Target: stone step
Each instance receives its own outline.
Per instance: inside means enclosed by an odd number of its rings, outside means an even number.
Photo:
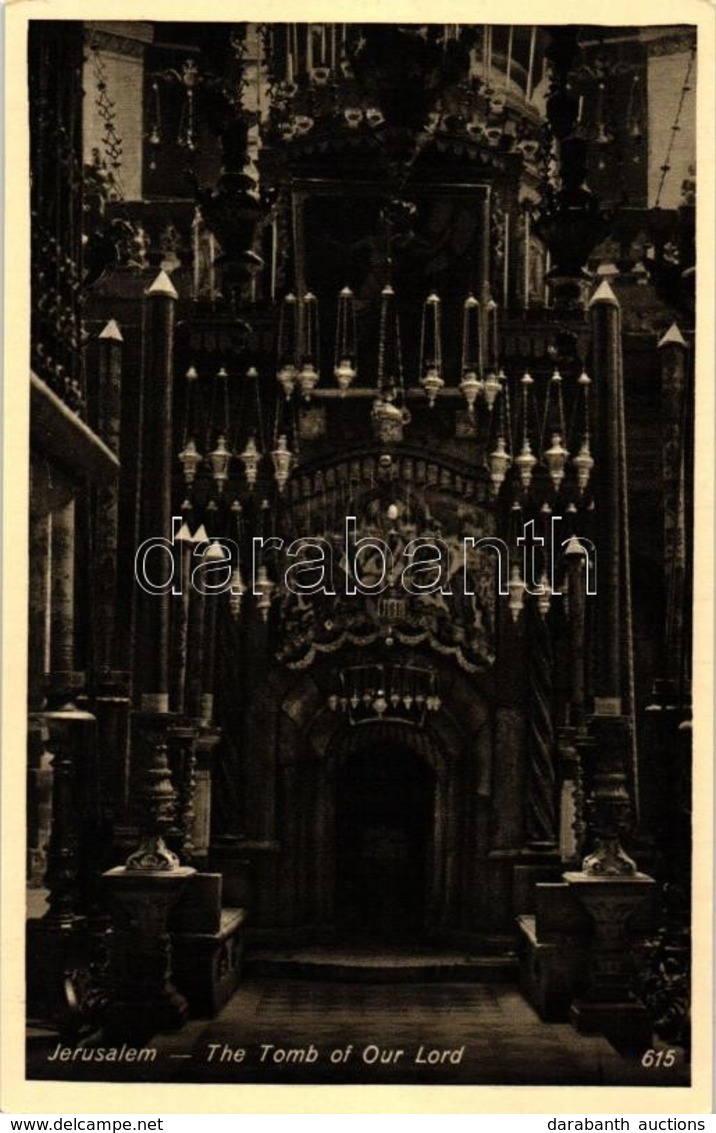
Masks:
[[[246,955],[244,970],[247,975],[266,978],[307,979],[354,983],[431,983],[435,982],[498,983],[513,982],[517,977],[517,957],[511,953],[500,955],[475,955],[462,952],[399,950],[368,950],[340,948],[307,947],[298,949],[255,948]]]

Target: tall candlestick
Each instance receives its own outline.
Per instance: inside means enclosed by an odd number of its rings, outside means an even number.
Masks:
[[[508,36],[506,71],[506,86],[508,90],[511,83],[511,72],[513,48],[514,27],[510,25]]]
[[[534,61],[536,38],[536,28],[532,26],[530,40],[529,57],[528,70],[526,92],[526,98],[529,100],[532,96]]]
[[[504,232],[503,236],[504,244],[503,275],[503,304],[506,308],[508,304],[509,292],[509,251],[510,229],[510,217],[509,212],[505,212],[504,219]]]
[[[277,257],[277,217],[275,211],[272,218],[271,233],[271,270],[270,291],[272,302],[276,297]]]
[[[293,82],[294,73],[292,49],[292,44],[291,25],[287,23],[286,28],[286,82],[289,84]]]
[[[525,212],[524,217],[524,306],[526,310],[529,305],[529,301],[530,257],[530,217],[529,212]]]

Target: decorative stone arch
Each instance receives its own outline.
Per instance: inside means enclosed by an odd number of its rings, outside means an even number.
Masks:
[[[447,667],[453,678],[444,707],[420,728],[403,721],[379,720],[351,725],[342,713],[328,710],[323,694],[320,668],[302,672],[283,682],[276,731],[276,836],[281,845],[282,866],[277,876],[277,917],[280,924],[304,926],[312,935],[330,934],[335,912],[336,781],[339,764],[370,744],[395,744],[426,762],[435,775],[433,823],[427,855],[425,909],[426,934],[439,934],[470,916],[473,903],[465,893],[475,888],[478,865],[474,856],[481,844],[486,855],[492,768],[492,716],[489,687]],[[476,819],[476,804],[483,803],[481,817]]]

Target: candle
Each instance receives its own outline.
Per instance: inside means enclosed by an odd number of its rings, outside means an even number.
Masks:
[[[306,54],[307,60],[307,69],[310,79],[313,69],[313,26],[310,24],[307,25],[307,50]]]
[[[321,63],[324,67],[326,63],[326,29],[325,24],[321,26]]]
[[[530,40],[529,57],[528,70],[526,92],[526,99],[531,99],[532,95],[534,59],[536,40],[536,28],[532,26]]]
[[[289,84],[293,83],[294,74],[291,35],[291,24],[286,25],[286,82]]]
[[[577,124],[581,123],[582,119],[584,96],[580,94],[578,103]]]
[[[492,59],[492,26],[486,28],[487,44],[486,79],[487,85],[490,85]]]
[[[513,40],[514,30],[513,26],[510,26],[508,36],[506,71],[506,76],[507,80],[506,85],[508,89],[511,84],[511,71],[513,47]]]
[[[336,56],[337,52],[336,47],[336,42],[337,38],[336,33],[336,25],[332,23],[330,26],[331,40],[331,68],[334,73],[336,69]]]
[[[505,212],[504,221],[504,249],[503,272],[503,304],[506,308],[508,304],[509,290],[509,249],[510,227],[510,217],[509,212]]]
[[[524,306],[526,310],[529,305],[529,290],[530,268],[530,216],[529,212],[525,212],[524,217]]]
[[[270,291],[272,301],[276,299],[277,267],[277,216],[275,210],[272,217],[271,236],[271,268]]]

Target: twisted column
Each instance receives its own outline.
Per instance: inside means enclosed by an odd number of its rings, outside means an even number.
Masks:
[[[557,841],[557,818],[555,742],[553,719],[553,650],[547,615],[539,610],[535,601],[530,601],[526,612],[529,619],[529,761],[526,827],[528,843],[535,849],[548,850],[554,849]]]

